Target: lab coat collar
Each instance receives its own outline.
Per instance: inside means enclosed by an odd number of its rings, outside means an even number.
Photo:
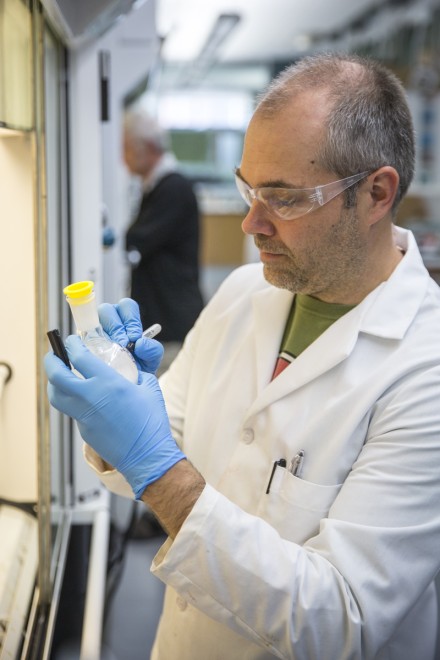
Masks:
[[[387,281],[382,283],[364,299],[358,308],[361,315],[360,322],[360,331],[380,337],[402,339],[420,306],[426,293],[430,277],[422,259],[413,234],[410,231],[395,227],[394,231],[396,243],[406,253]]]
[[[360,332],[386,338],[399,340],[404,336],[424,298],[429,280],[429,275],[424,265],[412,232],[395,227],[396,243],[405,251],[405,255],[386,282],[382,283],[367,296],[362,302],[332,325],[303,353],[271,383],[271,378],[284,330],[284,323],[279,323],[274,330],[274,318],[286,321],[294,295],[289,292],[269,286],[254,294],[253,303],[258,390],[258,394],[250,412],[255,412],[324,373],[349,356],[355,345]]]

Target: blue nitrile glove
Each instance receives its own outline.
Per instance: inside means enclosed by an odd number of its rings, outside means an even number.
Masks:
[[[77,376],[58,358],[52,352],[45,355],[45,368],[49,379],[48,392],[50,403],[60,411],[76,419],[82,437],[103,459],[117,469],[127,480],[138,500],[147,486],[161,477],[176,463],[186,458],[177,446],[172,436],[161,390],[154,374],[140,373],[140,384],[133,384],[91,353],[83,344],[78,336],[68,336],[66,346],[71,363],[84,379]]]
[[[162,344],[155,340],[142,337],[142,327],[138,303],[129,298],[124,298],[116,305],[105,303],[99,305],[98,310],[99,318],[104,330],[111,339],[123,346],[126,347],[129,342],[135,342],[134,356],[141,370],[148,373],[156,373],[162,359],[164,350]]]

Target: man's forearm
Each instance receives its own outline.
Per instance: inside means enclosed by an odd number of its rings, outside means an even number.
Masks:
[[[204,479],[188,460],[182,460],[177,463],[159,479],[148,486],[140,499],[149,506],[169,536],[174,538],[177,534],[203,490],[205,485]]]

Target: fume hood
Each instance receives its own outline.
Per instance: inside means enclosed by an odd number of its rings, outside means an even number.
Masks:
[[[142,4],[142,0],[42,0],[43,5],[62,39],[69,48],[77,48],[102,35],[118,21],[120,17],[129,12],[136,6]]]
[[[105,177],[103,173],[105,160],[116,169],[119,162],[119,114],[125,94],[147,76],[156,52],[153,0],[0,0],[0,164],[2,172],[0,265],[3,305],[9,316],[0,329],[0,539],[0,658],[48,658],[64,638],[57,624],[73,617],[62,617],[62,590],[67,576],[76,577],[69,564],[69,552],[78,529],[85,530],[78,545],[84,547],[82,560],[86,597],[83,616],[78,621],[83,657],[99,658],[107,562],[109,522],[109,496],[81,458],[81,441],[71,423],[48,406],[43,358],[49,348],[46,331],[58,327],[64,338],[71,331],[62,287],[74,279],[95,279],[102,293],[103,273],[103,248],[101,238],[101,213],[104,191],[117,189],[113,170]],[[105,99],[110,110],[105,121],[101,112],[104,94],[100,64],[104,54],[112,64]]]

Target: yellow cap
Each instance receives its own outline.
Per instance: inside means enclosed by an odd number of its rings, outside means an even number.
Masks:
[[[73,283],[67,286],[63,289],[63,293],[68,297],[72,299],[79,299],[87,297],[93,292],[94,286],[94,281],[81,281],[79,282]]]

